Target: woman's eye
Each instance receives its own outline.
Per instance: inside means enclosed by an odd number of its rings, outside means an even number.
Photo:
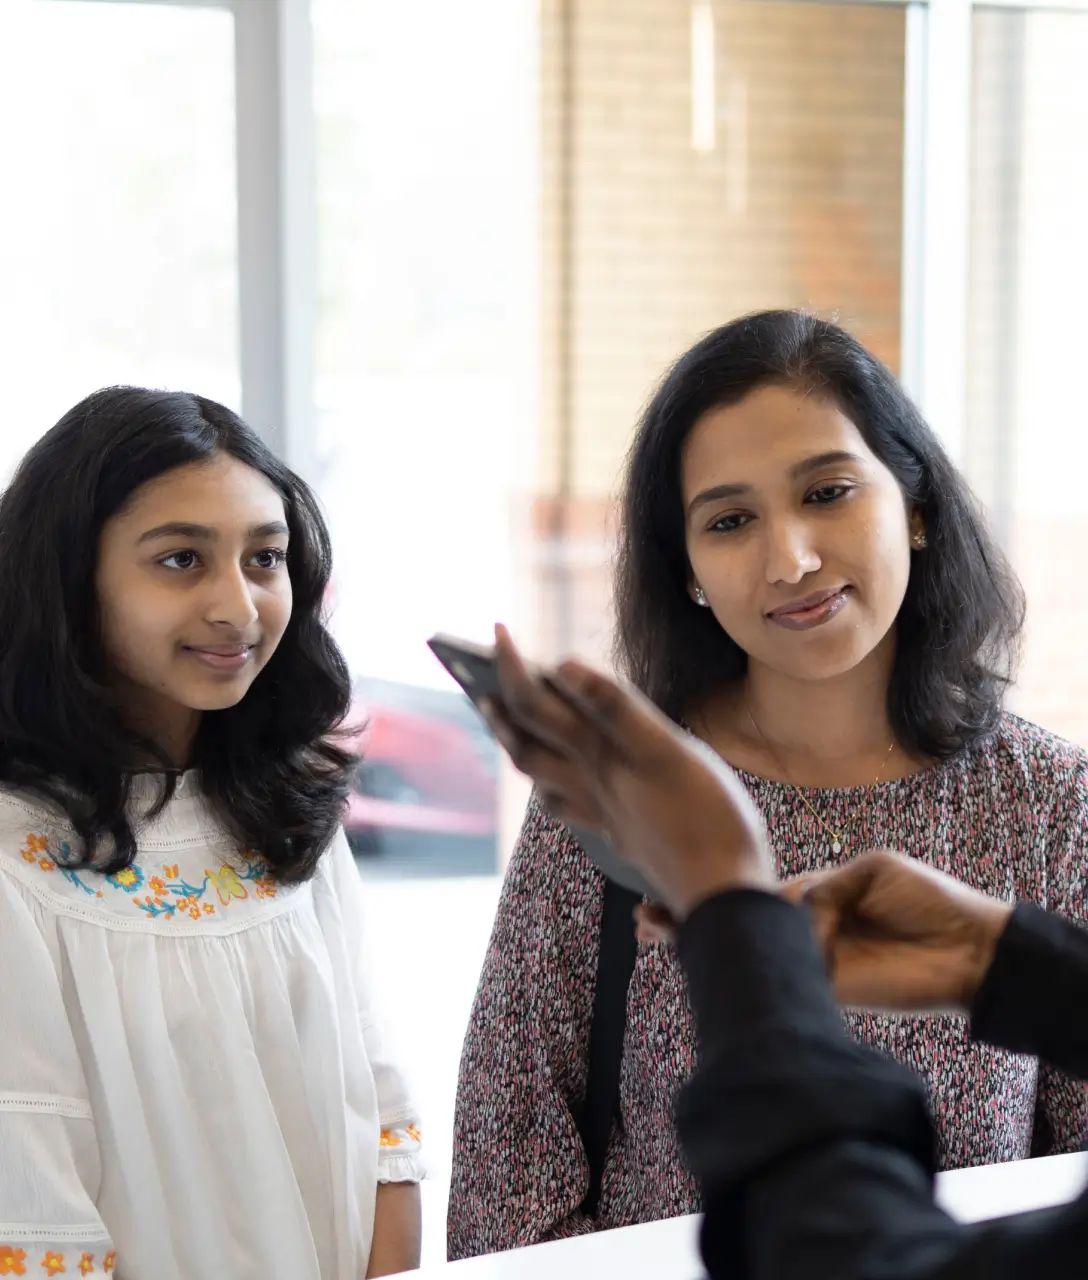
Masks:
[[[254,554],[253,560],[257,568],[264,570],[275,570],[287,562],[287,552],[279,548],[268,548]]]
[[[840,484],[828,484],[811,491],[808,496],[808,500],[819,505],[826,505],[839,499],[851,490],[852,486]]]
[[[745,526],[752,519],[749,515],[742,513],[734,513],[718,517],[709,527],[709,531],[713,532],[726,533],[734,532]]]
[[[170,554],[159,561],[164,567],[181,571],[185,571],[194,568],[199,562],[199,558],[196,552],[191,550],[182,550]]]

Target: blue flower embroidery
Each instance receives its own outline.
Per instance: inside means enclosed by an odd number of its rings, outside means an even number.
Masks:
[[[129,866],[122,869],[116,873],[106,877],[107,881],[115,887],[121,889],[130,894],[134,893],[141,888],[144,883],[145,877],[141,869],[136,866]]]

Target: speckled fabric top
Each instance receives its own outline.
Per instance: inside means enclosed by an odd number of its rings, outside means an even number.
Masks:
[[[573,1115],[584,1095],[603,880],[565,829],[532,801],[507,876],[464,1047],[456,1112],[448,1255],[455,1259],[699,1210],[697,1190],[681,1162],[672,1122],[675,1098],[695,1066],[696,1040],[682,972],[671,947],[641,945],[629,991],[621,1084],[622,1125],[612,1134],[597,1221],[587,1221],[579,1210],[589,1177]],[[1087,919],[1088,775],[1086,752],[1008,714],[995,733],[946,764],[876,787],[851,830],[843,857],[831,855],[830,838],[790,786],[741,774],[767,821],[782,876],[820,869],[870,847],[897,848],[1000,898],[1030,900],[1079,920]],[[971,1042],[963,1019],[847,1015],[854,1034],[920,1072],[929,1085],[944,1169],[1080,1149],[1088,1139],[1088,1088],[1030,1059]],[[840,830],[865,795],[863,788],[806,793],[833,830]]]

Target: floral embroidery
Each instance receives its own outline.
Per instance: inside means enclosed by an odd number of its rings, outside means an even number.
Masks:
[[[107,877],[108,882],[132,894],[144,884],[144,873],[136,866],[128,866],[114,874]]]
[[[93,1254],[84,1252],[81,1256],[78,1266],[81,1275],[85,1277],[94,1271],[94,1264],[95,1258]]]
[[[31,834],[27,837],[26,845],[22,851],[23,859],[31,863],[36,862],[41,855],[48,853],[48,839],[42,836]]]
[[[274,898],[277,895],[278,887],[274,877],[265,874],[255,877],[254,882],[258,899]]]
[[[243,884],[236,871],[229,867],[223,865],[218,873],[207,869],[206,874],[209,880],[215,884],[222,904],[229,905],[232,898],[248,898],[248,892]]]
[[[111,1251],[106,1254],[103,1265],[103,1269],[107,1274],[113,1271],[115,1267],[116,1257],[116,1251]]]
[[[25,1250],[16,1249],[9,1245],[0,1245],[0,1276],[12,1275],[25,1276],[27,1272],[24,1264],[27,1256]]]
[[[396,1130],[382,1129],[380,1135],[380,1148],[396,1148],[402,1146],[405,1137],[418,1144],[421,1140],[421,1132],[418,1126],[413,1124],[402,1130]]]
[[[278,892],[278,885],[267,864],[250,852],[244,852],[242,871],[223,864],[216,870],[206,869],[202,883],[188,883],[179,873],[179,864],[162,864],[162,875],[148,875],[138,866],[126,867],[98,882],[121,892],[149,918],[184,916],[197,920],[217,914],[216,904],[205,900],[214,889],[223,908],[251,897],[247,885],[252,884],[257,899],[274,898]],[[73,852],[67,840],[60,843],[55,858],[50,856],[50,844],[47,837],[33,833],[28,835],[22,853],[25,860],[38,863],[44,871],[59,869],[64,877],[88,896],[104,898],[103,890],[94,888],[83,873],[70,867]],[[4,1275],[4,1255],[0,1251],[0,1275]]]
[[[64,1262],[64,1255],[53,1252],[46,1252],[40,1264],[47,1276],[52,1277],[60,1273],[66,1273],[66,1268]]]
[[[51,871],[56,869],[56,863],[49,855],[49,843],[47,838],[40,835],[28,834],[24,848],[20,851],[23,859],[29,863],[35,863],[44,871]],[[70,846],[64,845],[63,849],[67,850]]]

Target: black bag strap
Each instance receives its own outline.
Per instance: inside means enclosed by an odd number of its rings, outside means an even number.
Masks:
[[[598,962],[589,1045],[587,1087],[578,1125],[589,1167],[589,1186],[582,1208],[588,1217],[595,1217],[599,1202],[605,1161],[613,1122],[619,1111],[620,1075],[626,1019],[627,994],[636,959],[637,945],[633,912],[642,897],[606,879],[603,899]]]

